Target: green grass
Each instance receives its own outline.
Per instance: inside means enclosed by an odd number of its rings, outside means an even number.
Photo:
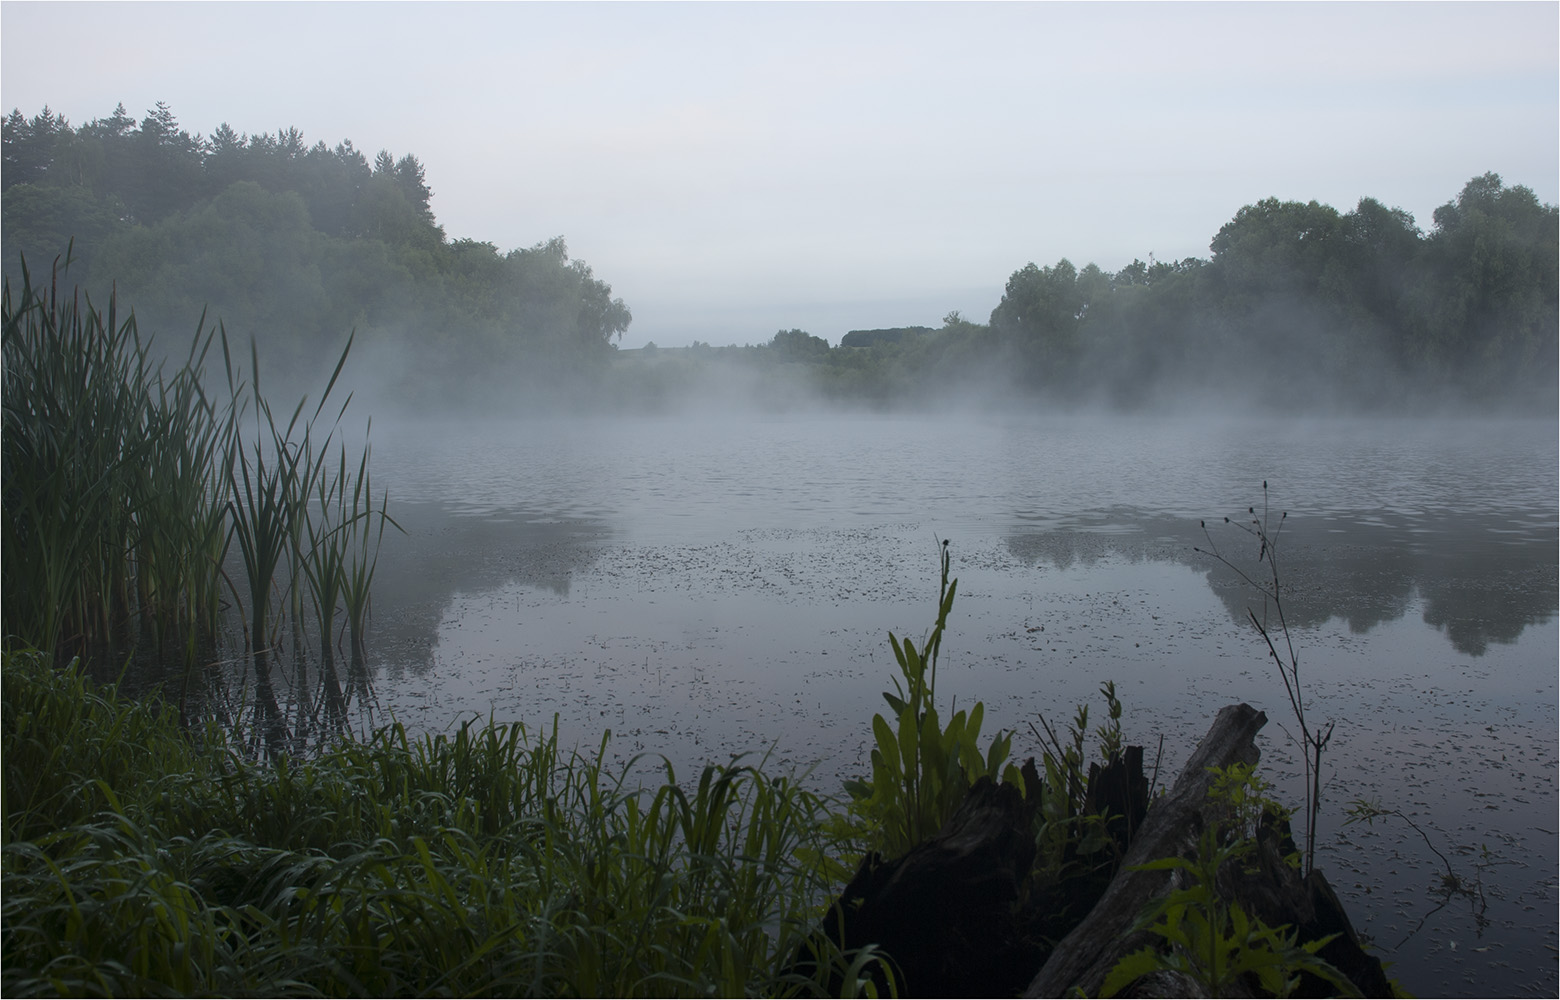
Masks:
[[[4,659],[3,993],[8,996],[71,994],[510,995],[730,995],[813,991],[782,971],[826,903],[839,858],[857,848],[828,832],[832,801],[746,765],[710,766],[685,787],[667,765],[610,773],[595,755],[563,751],[555,737],[512,725],[463,726],[454,736],[410,740],[401,727],[385,728],[363,743],[343,742],[315,759],[253,763],[210,730],[192,736],[165,705],[126,701],[33,653],[16,652]]]

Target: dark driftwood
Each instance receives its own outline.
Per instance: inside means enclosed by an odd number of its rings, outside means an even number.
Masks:
[[[1049,954],[1050,943],[1062,938],[1085,917],[1107,888],[1150,806],[1149,782],[1143,771],[1143,747],[1129,746],[1103,766],[1091,762],[1084,792],[1083,816],[1105,817],[1104,827],[1113,842],[1108,849],[1081,853],[1082,842],[1075,838],[1069,842],[1057,866],[1060,878],[1034,882],[1017,920],[1023,934],[1041,945],[1034,965],[1012,991],[1021,993]],[[1042,795],[1065,793],[1043,789],[1034,794]]]
[[[1194,848],[1203,827],[1211,767],[1227,767],[1237,762],[1255,764],[1260,756],[1253,739],[1268,718],[1245,703],[1222,708],[1212,727],[1189,759],[1169,793],[1153,804],[1132,842],[1116,877],[1085,919],[1060,942],[1029,985],[1025,997],[1056,997],[1070,994],[1075,985],[1096,996],[1107,972],[1121,957],[1148,942],[1142,936],[1128,933],[1148,902],[1164,890],[1171,873],[1160,871],[1135,871],[1131,868],[1160,858],[1183,855]]]

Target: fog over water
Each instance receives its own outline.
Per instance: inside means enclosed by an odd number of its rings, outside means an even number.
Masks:
[[[1114,679],[1125,703],[1127,738],[1164,753],[1159,780],[1167,782],[1220,706],[1244,699],[1268,713],[1263,763],[1286,801],[1301,801],[1299,766],[1284,736],[1293,729],[1282,687],[1245,612],[1261,600],[1232,573],[1192,550],[1213,541],[1232,562],[1255,570],[1255,544],[1221,520],[1262,506],[1264,479],[1283,526],[1280,566],[1312,720],[1337,721],[1324,795],[1321,865],[1411,991],[1476,995],[1493,981],[1553,993],[1556,890],[1557,436],[1553,421],[1107,417],[709,413],[641,418],[374,423],[374,466],[407,535],[387,538],[376,583],[374,650],[379,716],[438,733],[472,717],[558,727],[566,742],[591,747],[611,728],[610,756],[665,755],[679,772],[738,753],[766,755],[774,768],[806,770],[823,790],[865,770],[870,719],[894,671],[886,634],[921,636],[933,623],[938,540],[949,540],[960,591],[945,642],[940,688],[963,704],[984,700],[989,726],[1016,729],[1019,756],[1037,752],[1026,726],[1040,714],[1059,724]],[[1429,918],[1436,861],[1400,829],[1341,827],[1347,803],[1358,797],[1405,809],[1471,872],[1483,844],[1501,861],[1485,873],[1490,925],[1482,930],[1459,900]]]
[[[69,245],[83,296],[131,310],[176,368],[200,319],[230,335],[240,385],[259,385],[282,421],[353,345],[318,432],[353,395],[328,449],[349,469],[368,440],[373,485],[404,533],[386,532],[374,580],[367,685],[349,675],[359,730],[396,720],[420,736],[488,720],[559,732],[563,743],[650,771],[664,760],[684,779],[739,754],[831,793],[868,770],[870,723],[896,673],[888,634],[920,638],[931,628],[944,543],[959,587],[944,643],[938,694],[1015,733],[1014,756],[1040,754],[1031,725],[1063,725],[1114,680],[1126,731],[1168,785],[1221,706],[1244,700],[1266,712],[1261,768],[1286,803],[1304,801],[1289,701],[1249,615],[1263,600],[1232,566],[1260,570],[1242,519],[1279,515],[1284,608],[1313,722],[1337,723],[1326,761],[1318,863],[1406,989],[1422,995],[1559,995],[1560,717],[1560,353],[1556,346],[1560,162],[1560,7],[1552,4],[5,4],[0,8],[6,119],[4,266],[15,285],[24,253],[36,277]],[[1344,825],[1357,798],[1404,812],[1487,894],[1487,910],[1436,896],[1440,863],[1405,824]],[[279,690],[312,670],[297,620]],[[254,669],[226,650],[216,673],[246,695]],[[208,388],[226,397],[225,344],[207,354]],[[71,71],[38,39],[70,38]]]

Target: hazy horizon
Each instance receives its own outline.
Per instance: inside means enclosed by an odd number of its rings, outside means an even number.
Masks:
[[[472,238],[512,250],[560,235],[635,314],[621,346],[762,343],[778,329],[802,328],[833,343],[848,329],[936,324],[952,309],[984,322],[1013,270],[1064,258],[1114,271],[1136,259],[1208,256],[1208,241],[1242,206],[1267,197],[1323,202],[1347,212],[1365,195],[1411,212],[1422,230],[1468,178],[1493,170],[1553,205],[1560,197],[1559,9],[1551,4],[1043,4],[953,5],[67,4],[4,2],[0,99],[30,117],[46,104],[78,125],[124,105],[136,119],[164,100],[186,130],[208,135],[224,122],[251,135],[297,126],[307,140],[416,154],[426,166],[434,212],[450,238]],[[70,72],[59,72],[58,48],[38,39],[70,38]]]

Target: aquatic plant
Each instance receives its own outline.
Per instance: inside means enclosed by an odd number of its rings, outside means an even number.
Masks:
[[[345,509],[352,527],[346,540],[341,589],[349,633],[349,689],[366,697],[369,687],[366,650],[366,641],[372,583],[386,527],[402,528],[388,513],[388,493],[382,493],[375,508],[369,463],[370,446],[365,443],[357,475],[351,481],[351,498]]]
[[[1445,854],[1437,848],[1427,832],[1407,814],[1400,809],[1387,809],[1378,802],[1361,798],[1351,803],[1344,827],[1359,822],[1371,827],[1375,820],[1393,817],[1400,819],[1419,835],[1429,849],[1440,860],[1443,871],[1439,878],[1435,891],[1440,897],[1439,904],[1424,914],[1398,945],[1400,947],[1419,932],[1431,916],[1445,908],[1455,896],[1468,899],[1477,935],[1481,936],[1490,923],[1487,913],[1488,903],[1483,884],[1483,872],[1499,862],[1486,845],[1481,845],[1475,876],[1470,879],[1456,871]]]
[[[258,351],[252,342],[249,403],[253,416],[253,435],[236,443],[227,470],[231,530],[241,550],[249,593],[248,651],[253,665],[262,728],[271,740],[282,726],[271,685],[271,651],[278,642],[271,615],[274,591],[281,585],[282,599],[291,602],[295,658],[301,657],[303,599],[296,582],[301,575],[322,586],[340,581],[307,575],[306,568],[311,552],[305,548],[304,539],[314,540],[309,526],[310,506],[325,474],[330,442],[350,395],[321,439],[314,432],[348,357],[353,342],[350,336],[311,416],[304,419],[306,400],[301,399],[285,423],[278,422],[258,385]],[[228,385],[234,400],[244,399],[246,387],[241,373],[234,365],[224,329],[220,331]],[[307,697],[307,686],[300,675],[296,688],[300,702]],[[300,729],[307,713],[300,703]]]
[[[1032,723],[1028,726],[1041,748],[1042,765],[1038,772],[1041,782],[1037,816],[1035,874],[1037,885],[1058,885],[1066,881],[1095,879],[1112,874],[1133,831],[1129,823],[1121,824],[1120,843],[1112,831],[1112,823],[1143,818],[1111,815],[1108,810],[1090,802],[1090,786],[1100,767],[1087,759],[1086,744],[1089,733],[1089,707],[1080,703],[1068,727],[1068,738],[1064,741],[1042,715],[1038,731]],[[1123,737],[1120,721],[1123,709],[1113,681],[1106,681],[1099,690],[1106,701],[1108,721],[1095,728],[1100,762],[1109,767],[1122,767]]]
[[[213,340],[197,332],[183,366],[167,376],[139,334],[133,313],[121,319],[113,294],[104,313],[78,292],[61,294],[57,277],[46,291],[34,287],[24,265],[20,290],[5,281],[3,293],[4,417],[3,452],[3,606],[5,634],[53,651],[61,663],[78,653],[91,653],[111,661],[129,649],[137,627],[157,646],[183,633],[186,662],[193,662],[195,645],[212,639],[220,603],[218,580],[226,539],[220,520],[224,502],[218,470],[226,439],[226,413],[201,390],[200,369]]]
[[[871,753],[871,779],[846,782],[856,812],[869,822],[879,850],[891,858],[900,855],[935,834],[962,801],[971,784],[983,774],[1025,788],[1018,769],[1007,763],[1012,735],[999,730],[984,753],[978,746],[985,705],[978,701],[967,711],[954,711],[946,726],[941,724],[936,703],[936,678],[941,641],[957,588],[957,579],[949,580],[950,557],[946,540],[941,550],[941,578],[936,623],[918,651],[911,639],[888,636],[904,683],[895,678],[895,692],[882,693],[892,713],[892,722],[875,713],[872,722],[875,745]]]
[[[0,565],[3,570],[3,629],[8,645],[49,649],[61,665],[75,656],[112,677],[136,654],[157,660],[157,674],[167,677],[173,651],[184,662],[183,705],[199,669],[215,662],[225,607],[236,607],[255,684],[254,705],[261,729],[274,744],[290,727],[301,740],[322,710],[311,695],[305,638],[311,618],[319,636],[325,710],[339,729],[342,713],[331,650],[337,606],[345,606],[353,628],[354,666],[364,675],[363,628],[374,556],[388,518],[385,497],[375,506],[369,489],[367,444],[353,474],[344,446],[332,471],[332,441],[351,396],[333,414],[325,411],[352,347],[350,335],[312,413],[301,399],[286,419],[277,419],[259,386],[259,351],[251,343],[249,371],[239,370],[222,323],[207,329],[204,316],[181,364],[162,359],[110,294],[105,312],[80,293],[60,293],[67,258],[46,291],[35,288],[23,262],[21,288],[3,288],[4,363],[3,508]],[[284,718],[272,687],[273,667],[290,630],[297,717]],[[206,359],[220,343],[226,390],[208,394]],[[224,565],[235,540],[247,592],[234,588]],[[377,514],[378,535],[368,529]]]

